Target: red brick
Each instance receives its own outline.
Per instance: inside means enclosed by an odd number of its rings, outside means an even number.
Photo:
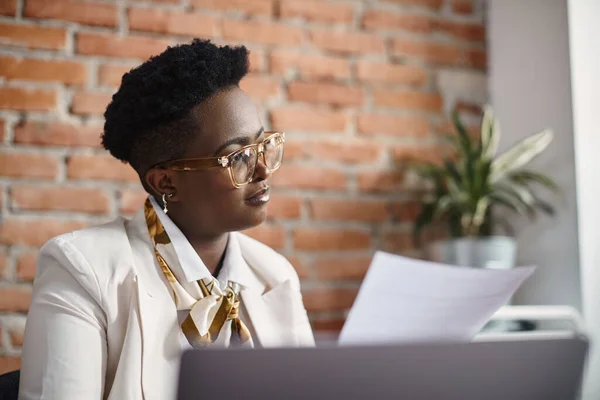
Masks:
[[[0,286],[0,312],[26,312],[28,309],[31,302],[31,290],[23,287],[15,286]]]
[[[436,133],[440,135],[457,134],[456,129],[452,121],[447,119],[443,119],[436,127]],[[475,139],[479,138],[481,129],[479,124],[475,125],[470,124],[465,126],[466,129],[469,136]],[[466,110],[458,109],[461,113]]]
[[[296,271],[298,275],[298,276],[301,280],[309,278],[311,276],[311,272],[310,270],[302,260],[298,257],[291,256],[293,257],[286,257],[288,260],[292,265]]]
[[[17,0],[4,0],[0,2],[0,15],[12,16],[16,16],[17,6]]]
[[[345,132],[349,121],[346,113],[342,111],[338,111],[322,108],[296,107],[274,108],[270,114],[270,118],[273,129],[289,132],[290,131],[315,132]]]
[[[467,66],[485,71],[487,68],[487,53],[485,50],[477,49],[468,49],[465,54],[466,64]]]
[[[145,201],[148,196],[148,193],[141,189],[123,189],[120,193],[119,197],[120,199],[120,214],[135,214],[143,205]]]
[[[0,75],[10,80],[27,80],[45,82],[61,82],[67,84],[76,84],[80,85],[85,83],[87,79],[87,68],[85,64],[79,62],[62,60],[48,60],[24,59],[7,56],[0,56]]]
[[[0,43],[7,46],[13,46],[30,48],[35,49],[42,49],[59,50],[64,48],[66,43],[66,32],[65,28],[46,27],[34,25],[19,25],[4,23],[0,23]]]
[[[358,173],[358,187],[361,192],[392,192],[399,189],[404,180],[404,174],[400,171],[366,171]]]
[[[318,319],[313,321],[312,319],[311,324],[313,331],[317,332],[340,333],[346,320],[342,319]]]
[[[77,221],[66,221],[54,219],[23,220],[19,219],[6,219],[0,227],[0,243],[11,245],[24,245],[40,247],[50,239],[61,234],[71,232],[86,227],[85,223]]]
[[[340,138],[340,140],[317,140],[307,143],[309,154],[317,161],[323,160],[334,161],[350,164],[366,164],[375,162],[380,159],[384,151],[384,145],[371,140]]]
[[[462,113],[466,113],[476,117],[481,117],[483,111],[482,108],[481,104],[472,103],[459,100],[455,103],[454,109],[459,112]]]
[[[292,219],[299,218],[301,214],[302,200],[299,196],[287,196],[276,194],[272,194],[271,199],[268,205],[268,214],[269,218],[278,219]]]
[[[113,157],[106,155],[99,155],[95,156],[89,155],[76,155],[68,158],[67,163],[67,175],[69,179],[88,179],[109,180],[122,181],[139,182],[139,178],[137,174],[131,166],[123,163]]]
[[[293,232],[294,246],[296,250],[313,251],[330,251],[334,250],[338,251],[347,250],[364,250],[369,248],[371,239],[370,235],[367,231],[347,229],[327,229],[305,228],[298,228]]]
[[[321,30],[312,30],[310,34],[311,43],[317,48],[324,50],[347,54],[380,54],[385,52],[385,43],[384,39],[376,35],[363,33],[352,33]]]
[[[2,374],[20,369],[21,364],[20,361],[20,357],[14,356],[0,356],[0,374]]]
[[[101,190],[92,188],[58,187],[45,187],[26,185],[19,185],[12,188],[12,205],[14,209],[27,210],[48,211],[53,210],[83,212],[98,214],[104,214],[108,212],[110,203],[108,196]]]
[[[459,14],[468,15],[473,14],[474,10],[473,0],[452,0],[452,9],[454,13]]]
[[[438,20],[435,24],[437,30],[442,32],[452,37],[469,41],[478,42],[484,42],[486,38],[486,34],[484,26],[480,23],[463,23],[444,20]]]
[[[403,109],[422,110],[427,111],[442,112],[443,100],[439,93],[428,93],[409,91],[386,90],[382,89],[373,91],[373,101],[375,106],[384,107],[390,107]]]
[[[285,230],[281,227],[271,226],[263,224],[257,227],[246,230],[241,233],[243,233],[274,249],[283,249],[285,242]]]
[[[395,3],[403,5],[414,6],[425,8],[433,10],[439,10],[442,5],[444,0],[385,0],[383,1]]]
[[[331,83],[312,83],[295,81],[288,84],[288,100],[293,101],[299,101],[313,103],[318,103],[345,106],[361,106],[364,100],[364,93],[362,89],[350,86]]]
[[[414,245],[412,235],[408,233],[400,232],[389,232],[384,235],[384,250],[390,252],[399,253],[406,252],[414,250]]]
[[[0,143],[3,143],[6,136],[7,123],[5,120],[1,119],[0,120]]]
[[[316,260],[315,265],[317,273],[317,277],[322,280],[362,280],[364,277],[370,265],[372,258],[370,257],[351,257],[327,256]]]
[[[28,120],[17,125],[14,129],[14,142],[20,144],[28,144],[48,146],[89,147],[100,148],[101,144],[100,136],[102,131],[102,126],[98,125],[75,125],[53,121],[36,121]]]
[[[264,75],[260,75],[248,74],[240,83],[240,88],[249,94],[253,98],[257,100],[267,100],[279,96],[281,91],[280,87],[281,85],[279,81],[271,77]]]
[[[351,74],[351,64],[349,60],[339,57],[326,56],[310,54],[304,54],[296,52],[284,51],[273,51],[269,59],[271,73],[286,75],[290,72],[297,71],[302,77],[309,78],[344,79],[350,78]]]
[[[391,204],[390,208],[390,212],[394,221],[401,223],[406,222],[413,223],[417,218],[420,212],[421,208],[421,203],[414,201],[409,201],[405,202],[398,202]]]
[[[378,114],[359,114],[357,121],[357,129],[360,134],[367,135],[373,135],[396,136],[402,137],[406,136],[411,137],[422,137],[428,135],[430,128],[427,119],[422,117],[399,117],[390,115]]]
[[[241,12],[245,14],[256,15],[262,15],[271,16],[274,12],[274,0],[194,0],[190,0],[190,4],[194,7],[200,9],[208,9],[231,12]]]
[[[24,327],[16,328],[18,327],[13,327],[10,329],[10,333],[11,343],[13,348],[18,348],[22,347],[23,343],[24,335]]]
[[[170,41],[164,39],[160,39],[131,35],[122,38],[115,34],[94,33],[88,32],[82,32],[77,34],[76,43],[76,53],[86,55],[131,58],[146,59],[151,56],[160,54],[170,45]]]
[[[27,0],[25,3],[24,16],[28,18],[45,19],[53,19],[63,21],[70,21],[80,23],[86,25],[94,25],[112,27],[117,26],[117,10],[116,5],[111,4],[93,3],[86,3],[77,1],[65,0]]]
[[[0,253],[0,280],[6,278],[8,265],[8,259],[5,253]],[[1,348],[1,343],[0,346]]]
[[[322,198],[310,199],[309,205],[312,219],[318,221],[348,221],[371,222],[382,222],[388,219],[387,201],[381,200],[335,199]]]
[[[130,8],[128,11],[128,21],[130,30],[146,31],[178,35],[200,37],[212,37],[216,35],[218,20],[211,16],[174,11],[170,11],[156,8]]]
[[[273,175],[271,179],[274,187],[287,188],[323,190],[342,190],[346,188],[347,184],[345,173],[337,169],[327,168],[316,166],[311,166],[289,165],[285,165]]]
[[[325,2],[318,0],[282,0],[280,4],[280,17],[285,18],[302,18],[308,21],[315,22],[340,23],[352,23],[354,15],[354,8],[352,4]]]
[[[249,56],[249,61],[250,67],[249,69],[251,73],[260,72],[266,72],[267,67],[265,59],[265,55],[263,51],[254,49],[250,51]]]
[[[454,45],[431,42],[419,41],[408,39],[394,39],[392,43],[392,53],[394,56],[420,59],[429,63],[447,65],[461,65],[463,58],[462,51],[460,47]]]
[[[348,309],[351,307],[358,292],[356,288],[326,288],[310,290],[303,293],[303,301],[306,309],[310,312],[343,310]]]
[[[84,91],[74,93],[71,108],[72,113],[77,115],[94,114],[102,115],[105,111],[112,98],[112,94]]]
[[[32,178],[55,179],[58,172],[58,160],[52,156],[41,154],[32,154],[31,152],[23,153],[12,153],[0,153],[0,167],[1,175],[18,178]]]
[[[362,26],[367,29],[378,30],[399,30],[422,34],[429,34],[432,30],[434,26],[434,21],[431,17],[416,15],[410,15],[381,10],[367,10],[362,17]]]
[[[399,64],[392,64],[381,62],[360,61],[357,65],[357,79],[364,81],[390,83],[417,85],[421,86],[427,83],[428,75],[426,71],[419,67]]]
[[[29,252],[22,255],[18,258],[17,263],[16,269],[17,277],[22,280],[29,281],[33,281],[35,276],[36,270],[37,259],[38,253],[35,251]]]
[[[99,67],[98,76],[98,81],[100,85],[105,86],[116,87],[120,86],[123,75],[131,70],[134,67],[130,65],[112,64],[104,64]]]
[[[232,20],[224,20],[222,32],[224,39],[245,42],[249,42],[263,44],[290,45],[288,46],[299,45],[303,42],[304,30],[298,27],[289,26],[282,24],[252,21]]]
[[[53,89],[30,89],[15,87],[2,87],[0,90],[0,109],[6,109],[18,111],[51,111],[55,109],[57,104],[57,92]]]
[[[443,157],[446,153],[444,151],[445,149],[439,146],[433,146],[429,145],[425,146],[407,145],[399,145],[391,147],[391,157],[396,163],[410,161],[424,162],[438,164],[442,163]]]
[[[304,140],[298,139],[291,137],[286,137],[286,141],[284,151],[284,163],[290,161],[308,159],[308,150]]]

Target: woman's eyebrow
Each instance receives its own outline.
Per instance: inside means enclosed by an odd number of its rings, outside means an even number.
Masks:
[[[215,156],[218,156],[221,151],[231,145],[237,144],[238,145],[244,146],[250,144],[250,139],[249,141],[248,136],[240,136],[231,139],[222,144],[215,152]],[[255,141],[262,135],[264,131],[264,127],[261,127],[255,134],[255,136],[254,141]]]

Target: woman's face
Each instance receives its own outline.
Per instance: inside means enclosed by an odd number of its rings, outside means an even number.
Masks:
[[[168,201],[168,214],[183,232],[199,236],[214,237],[227,232],[243,230],[260,224],[266,219],[268,195],[268,179],[270,172],[260,160],[257,164],[252,182],[240,188],[235,188],[232,184],[227,168],[216,167],[197,171],[176,171],[155,169],[149,174],[150,186],[159,188],[160,193],[174,193]],[[220,92],[203,103],[192,111],[193,118],[197,118],[202,129],[181,158],[199,158],[225,156],[244,146],[255,143],[264,138],[263,127],[254,104],[247,94],[236,86]]]

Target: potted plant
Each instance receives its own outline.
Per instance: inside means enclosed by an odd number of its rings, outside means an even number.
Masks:
[[[554,181],[546,175],[523,169],[533,159],[545,150],[554,137],[550,130],[544,130],[521,141],[500,155],[496,155],[500,134],[499,124],[490,107],[485,107],[481,124],[481,134],[475,138],[468,133],[457,111],[453,115],[453,124],[457,133],[443,137],[449,141],[450,155],[444,158],[442,163],[422,162],[412,168],[428,187],[420,201],[421,207],[420,213],[414,224],[414,238],[418,244],[423,228],[434,223],[446,223],[449,239],[436,242],[426,247],[428,258],[449,264],[476,267],[509,268],[514,266],[516,254],[516,243],[511,227],[500,213],[504,209],[533,219],[539,211],[553,216],[554,208],[535,194],[531,187],[536,184],[554,191],[558,190]],[[504,228],[502,236],[498,232],[498,228]]]

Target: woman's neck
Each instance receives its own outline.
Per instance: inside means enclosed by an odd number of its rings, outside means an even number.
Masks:
[[[209,239],[205,238],[195,238],[188,236],[184,231],[184,234],[201,259],[213,276],[217,276],[221,269],[225,255],[228,241],[228,234],[223,234],[218,237]]]

